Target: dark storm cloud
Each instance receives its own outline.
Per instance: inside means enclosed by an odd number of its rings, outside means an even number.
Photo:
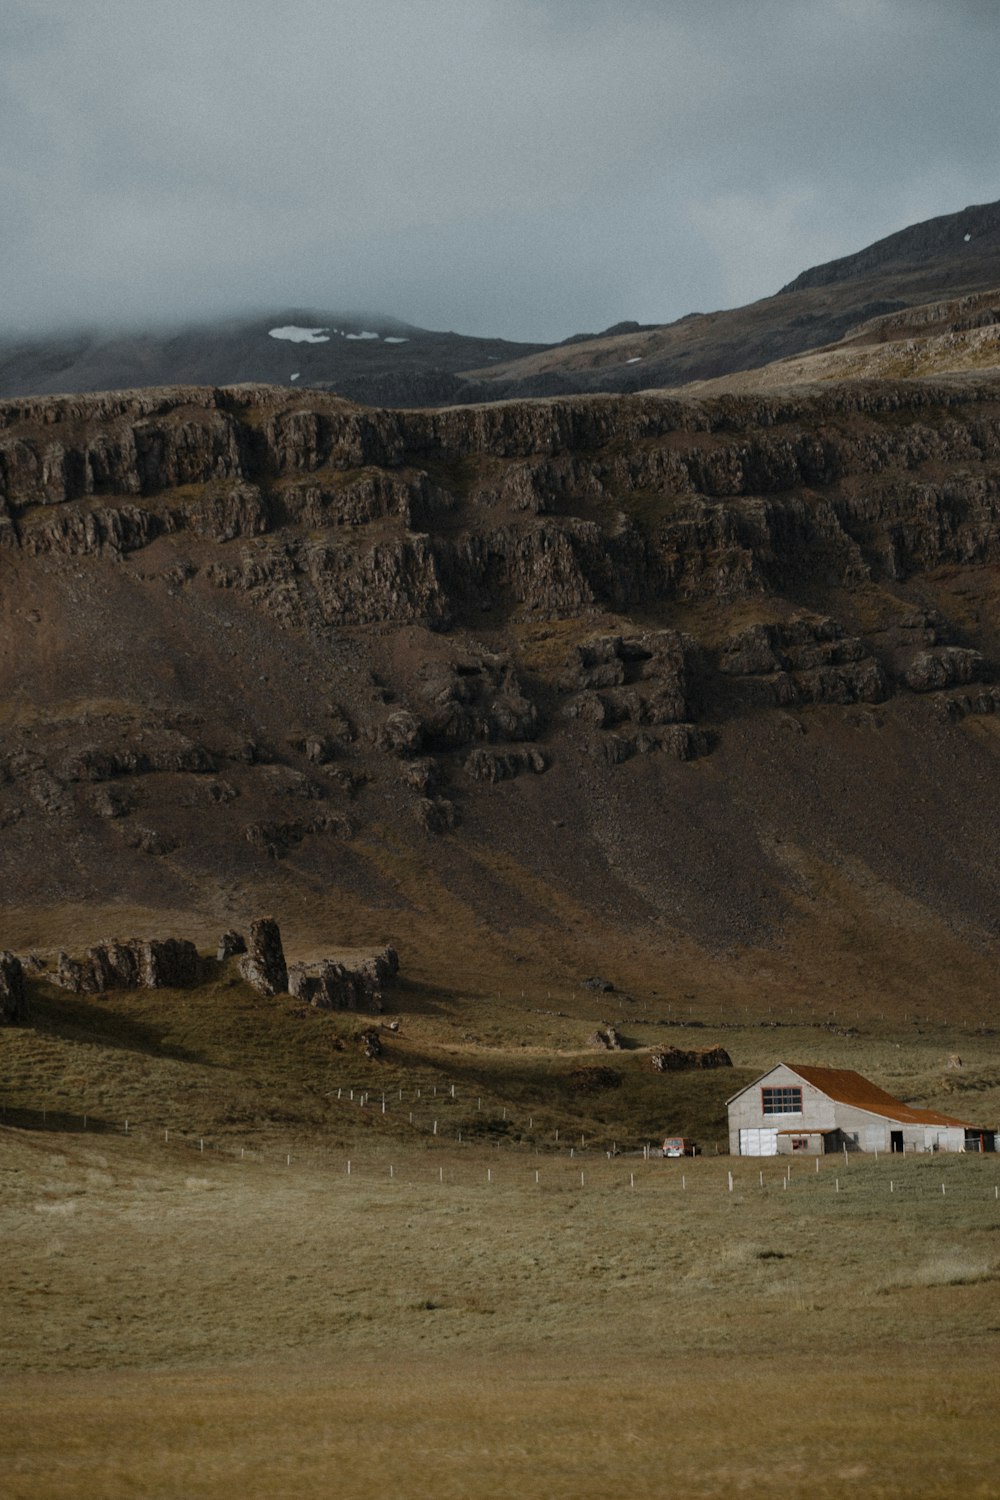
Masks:
[[[370,308],[435,326],[553,339],[629,316],[655,321],[765,295],[809,264],[848,252],[909,222],[997,197],[997,5],[972,0],[592,0],[45,0],[1,0],[0,18],[0,186],[4,201],[0,323],[27,327],[64,322],[182,318],[259,307]]]

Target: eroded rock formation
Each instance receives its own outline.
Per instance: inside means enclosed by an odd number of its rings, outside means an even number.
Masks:
[[[259,917],[250,922],[246,954],[239,960],[239,968],[242,978],[262,995],[271,996],[288,991],[288,972],[278,922],[272,917]]]
[[[2,951],[0,955],[0,1025],[14,1025],[21,1024],[27,1020],[28,1010],[22,965],[18,957],[9,951]]]
[[[315,962],[291,964],[288,970],[288,989],[291,994],[320,1009],[367,1009],[382,1011],[382,991],[398,972],[399,962],[395,949],[388,946],[358,960],[342,961],[328,959]]]
[[[660,1072],[675,1071],[691,1069],[709,1069],[732,1066],[732,1060],[727,1051],[720,1046],[704,1049],[685,1050],[671,1046],[655,1050],[651,1055],[650,1061],[654,1070]]]
[[[82,961],[75,961],[64,953],[60,953],[54,977],[55,982],[75,993],[100,993],[111,990],[145,988],[184,988],[197,984],[201,977],[201,966],[196,946],[186,939],[148,939],[113,940],[90,948]]]

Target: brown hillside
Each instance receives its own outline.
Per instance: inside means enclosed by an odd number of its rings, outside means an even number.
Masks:
[[[713,380],[687,382],[685,393],[699,396],[770,391],[805,383],[850,379],[894,379],[989,371],[1000,367],[1000,290],[994,290],[915,306],[863,322],[852,328],[837,342],[754,369],[741,370]]]
[[[989,291],[1000,283],[1000,203],[971,207],[912,226],[843,259],[806,271],[775,295],[741,307],[688,316],[668,325],[570,343],[509,361],[494,362],[471,373],[481,382],[502,386],[502,394],[555,394],[564,390],[634,390],[678,386],[756,370],[836,342],[873,318],[908,317],[915,307]],[[923,372],[902,365],[883,372],[896,377]],[[838,378],[865,374],[864,368],[843,368]],[[970,360],[972,368],[984,361]]]
[[[811,1005],[991,1020],[994,1008],[998,871],[1000,381],[852,384],[766,398],[590,398],[411,413],[368,411],[310,391],[190,388],[9,403],[0,410],[0,859],[4,895],[0,947],[73,950],[107,935],[175,932],[206,943],[259,908],[279,912],[292,957],[392,939],[411,982],[483,996],[500,991],[534,1001],[596,973],[654,1005],[696,1006],[719,1015],[751,1002],[778,1016]]]

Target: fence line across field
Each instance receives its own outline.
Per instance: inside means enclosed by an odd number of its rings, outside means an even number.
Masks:
[[[172,1127],[138,1122],[131,1116],[116,1122],[61,1110],[29,1111],[2,1107],[0,1123],[18,1124],[16,1116],[31,1117],[25,1128],[50,1130],[95,1135],[116,1135],[136,1145],[157,1143],[244,1164],[329,1171],[331,1183],[342,1177],[364,1186],[382,1182],[414,1187],[431,1184],[440,1186],[554,1187],[598,1191],[652,1187],[691,1201],[724,1195],[734,1207],[754,1197],[792,1194],[785,1202],[820,1194],[844,1202],[881,1198],[898,1206],[915,1199],[953,1206],[993,1201],[1000,1210],[1000,1169],[977,1154],[945,1158],[853,1155],[846,1173],[840,1155],[815,1159],[812,1171],[802,1161],[744,1168],[736,1164],[720,1172],[722,1158],[707,1157],[678,1174],[676,1162],[665,1161],[645,1147],[633,1150],[628,1166],[624,1156],[592,1145],[587,1172],[580,1170],[577,1146],[541,1152],[513,1144],[499,1170],[476,1168],[489,1143],[446,1140],[439,1135],[419,1138],[425,1159],[415,1158],[404,1142],[378,1143],[362,1157],[346,1157],[329,1145],[279,1143],[269,1147],[229,1140],[220,1141]],[[427,1160],[444,1152],[457,1157],[445,1163]],[[541,1157],[544,1165],[527,1165]]]

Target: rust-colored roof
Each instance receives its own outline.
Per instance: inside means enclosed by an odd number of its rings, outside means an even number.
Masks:
[[[807,1065],[786,1064],[793,1072],[834,1100],[901,1123],[971,1128],[967,1122],[929,1110],[914,1107],[898,1100],[853,1070],[839,1069]]]

